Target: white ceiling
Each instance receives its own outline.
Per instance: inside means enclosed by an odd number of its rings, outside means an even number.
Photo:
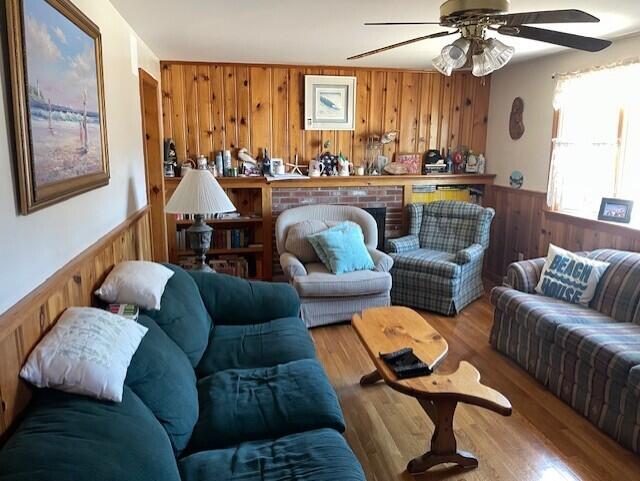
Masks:
[[[440,1],[423,0],[261,0],[110,0],[153,51],[163,60],[176,60],[296,64],[414,68],[431,68],[431,60],[449,40],[445,38],[429,40],[352,62],[345,60],[348,56],[379,47],[446,29],[438,26],[363,26],[364,21],[438,21]],[[611,39],[640,31],[640,0],[512,0],[510,12],[578,8],[601,18],[598,24],[555,25],[551,28],[573,33]],[[533,41],[504,37],[504,42],[517,48],[516,61],[557,52],[564,49]]]

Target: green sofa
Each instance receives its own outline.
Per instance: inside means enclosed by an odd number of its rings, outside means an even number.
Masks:
[[[314,345],[299,315],[300,304],[296,292],[286,284],[251,282],[219,274],[189,273],[173,265],[166,265],[175,272],[163,294],[161,311],[142,311],[138,321],[149,329],[128,369],[122,403],[111,403],[52,390],[37,390],[22,422],[0,450],[0,481],[302,481],[365,481],[363,470],[341,434],[346,429],[337,397],[316,357]]]

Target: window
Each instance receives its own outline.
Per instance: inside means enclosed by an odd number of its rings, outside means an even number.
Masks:
[[[597,218],[602,197],[611,197],[633,200],[635,205],[631,224],[640,226],[640,62],[598,69],[588,72],[558,76],[554,101],[557,116],[555,137],[553,143],[548,195],[548,205],[552,210],[570,213],[589,218]]]

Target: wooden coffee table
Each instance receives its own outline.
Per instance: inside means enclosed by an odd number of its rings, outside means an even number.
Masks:
[[[448,374],[435,373],[431,375],[408,379],[398,379],[380,357],[379,353],[388,353],[410,346],[417,357],[434,369],[446,356],[449,347],[443,337],[418,313],[405,307],[384,307],[365,310],[362,315],[354,315],[352,321],[354,327],[376,367],[376,371],[362,377],[360,384],[364,386],[371,385],[382,379],[388,386],[402,393],[416,398],[435,425],[430,451],[410,461],[407,467],[408,472],[415,475],[422,473],[437,465],[451,463],[469,469],[478,467],[478,461],[472,454],[458,450],[453,425],[455,410],[459,402],[481,407],[508,417],[512,412],[511,404],[502,394],[480,383],[480,373],[469,363],[463,360],[455,372]]]

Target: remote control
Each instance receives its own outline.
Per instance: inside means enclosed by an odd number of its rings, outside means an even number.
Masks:
[[[386,361],[393,361],[405,355],[413,352],[412,348],[404,348],[397,351],[389,353],[384,354],[380,353],[380,357]]]
[[[395,373],[398,378],[405,378],[423,376],[432,374],[432,370],[424,363],[420,362],[409,366],[404,366],[395,368]]]

